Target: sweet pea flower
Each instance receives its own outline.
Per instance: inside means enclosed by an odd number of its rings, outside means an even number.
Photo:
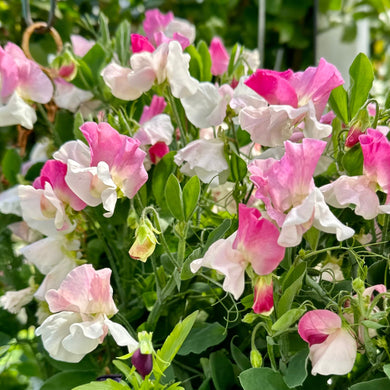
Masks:
[[[181,99],[181,102],[185,111],[188,120],[198,128],[207,128],[207,127],[220,125],[223,121],[226,115],[226,110],[228,102],[230,101],[233,95],[233,91],[231,87],[225,84],[220,87],[214,85],[208,82],[203,82],[198,84],[196,92],[190,96]]]
[[[90,49],[94,46],[96,42],[92,40],[88,40],[85,38],[81,36],[76,34],[72,34],[70,37],[73,51],[76,55],[80,57],[84,57]]]
[[[348,330],[342,327],[342,320],[337,314],[327,310],[313,310],[305,314],[300,320],[298,324],[298,332],[302,339],[309,343],[310,352],[309,357],[312,363],[312,374],[329,375],[344,375],[348,373],[352,370],[355,360],[357,352],[357,344],[355,339]]]
[[[216,76],[221,75],[227,71],[230,57],[221,39],[217,37],[214,37],[210,44],[209,50],[212,64],[211,69],[211,73]]]
[[[363,175],[357,176],[349,176],[343,175],[333,182],[320,188],[324,196],[327,203],[335,207],[342,208],[346,208],[351,204],[355,205],[355,213],[366,219],[373,219],[379,214],[385,213],[390,215],[390,173],[389,169],[390,159],[390,142],[380,131],[372,129],[367,129],[367,134],[360,135],[359,139],[363,154]],[[378,196],[375,194],[378,188],[388,195],[384,205],[380,205]]]
[[[16,314],[20,312],[24,306],[32,301],[34,294],[34,290],[32,287],[28,287],[21,290],[15,291],[9,291],[5,292],[5,294],[0,297],[0,305],[3,309],[8,311],[11,313]]]
[[[30,244],[22,248],[20,252],[28,262],[35,265],[36,267],[45,277],[39,287],[34,294],[36,299],[44,301],[46,292],[51,289],[57,289],[70,271],[80,265],[79,261],[80,253],[80,241],[76,240],[70,240],[62,235],[58,235],[41,239]]]
[[[191,142],[182,149],[178,151],[174,158],[175,163],[179,166],[182,173],[188,176],[192,176],[197,175],[202,182],[215,186],[226,182],[229,174],[229,167],[224,155],[224,142],[219,139],[213,139],[209,140],[205,139],[200,139]]]
[[[43,345],[53,359],[69,362],[77,363],[87,354],[95,349],[104,339],[109,331],[119,346],[128,346],[130,353],[138,349],[138,342],[132,338],[123,326],[108,319],[116,314],[118,310],[112,298],[112,289],[110,285],[111,270],[107,268],[96,271],[90,264],[85,264],[72,270],[61,284],[57,290],[49,290],[46,295],[46,300],[52,313],[36,330],[36,336],[42,336]]]
[[[183,52],[179,43],[175,41],[162,43],[154,52],[145,51],[139,52],[132,55],[130,59],[130,68],[123,67],[113,62],[103,69],[101,75],[115,97],[125,100],[134,100],[138,98],[145,92],[152,88],[154,83],[160,84],[166,80],[168,81],[173,95],[178,98],[190,96],[196,92],[198,81],[190,76],[189,69],[189,64],[190,58],[189,54]]]
[[[103,207],[107,211],[103,216],[112,217],[118,196],[125,196],[132,199],[148,178],[143,165],[145,154],[139,147],[139,141],[119,133],[107,123],[103,122],[97,124],[93,122],[86,122],[80,128],[88,143],[89,148],[80,141],[70,141],[63,145],[58,152],[54,153],[54,158],[66,164],[68,168],[65,180],[74,193],[88,205],[93,206],[103,203]]]
[[[191,263],[190,268],[193,273],[197,272],[202,266],[214,269],[225,276],[223,287],[224,290],[232,294],[236,300],[241,296],[244,290],[245,280],[245,271],[249,264],[257,275],[268,275],[277,267],[284,257],[285,249],[276,243],[280,232],[269,220],[263,219],[259,210],[239,204],[239,224],[238,231],[234,233],[226,239],[221,239],[212,244],[205,254],[203,258],[195,260]],[[265,288],[266,294],[264,295],[258,288],[257,292],[265,299],[269,300],[269,289]],[[260,305],[259,300],[256,305]]]
[[[175,18],[173,12],[168,12],[167,14],[163,14],[157,9],[153,9],[145,12],[145,18],[143,24],[143,28],[150,43],[157,46],[172,39],[178,41],[184,50],[188,46],[194,42],[195,38],[195,27],[187,21],[179,18]]]
[[[54,160],[48,160],[43,166],[39,177],[35,179],[32,186],[28,185],[19,185],[18,192],[23,218],[29,226],[48,236],[59,233],[65,234],[73,231],[76,226],[70,219],[67,210],[68,207],[76,211],[82,210],[87,205],[78,196],[74,194],[65,181],[65,177],[67,173],[67,167],[64,163]]]
[[[250,105],[240,111],[239,119],[241,127],[249,132],[253,141],[266,146],[278,146],[291,137],[294,130],[304,121],[303,133],[304,137],[321,139],[330,135],[332,129],[330,125],[320,122],[321,116],[332,90],[343,83],[343,79],[337,69],[332,65],[321,59],[317,68],[309,67],[303,72],[294,73],[290,70],[283,72],[278,72],[270,70],[259,69],[244,82],[267,101],[269,105],[258,110]]]
[[[349,238],[354,234],[353,230],[340,222],[331,212],[320,190],[315,187],[313,176],[317,163],[326,145],[324,141],[313,139],[304,139],[300,145],[289,141],[285,141],[285,154],[279,161],[273,158],[257,159],[248,165],[248,170],[252,174],[250,178],[257,188],[255,196],[264,202],[269,217],[273,219],[281,229],[281,233],[278,242],[281,246],[289,247],[296,246],[301,242],[302,236],[311,226],[328,233],[335,233],[339,241]]]

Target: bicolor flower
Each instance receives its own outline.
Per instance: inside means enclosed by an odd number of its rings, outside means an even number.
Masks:
[[[202,182],[216,186],[223,183],[227,180],[229,173],[229,167],[224,155],[224,142],[219,139],[214,139],[208,140],[204,139],[200,139],[191,142],[182,149],[178,151],[174,158],[175,163],[181,167],[180,169],[182,173],[188,176],[192,176],[197,175]]]
[[[129,251],[129,255],[134,259],[146,262],[147,258],[154,252],[157,240],[155,233],[159,234],[160,232],[154,228],[148,218],[143,218],[140,223],[136,230],[135,236],[135,240]]]
[[[42,336],[43,345],[52,358],[63,361],[77,363],[87,354],[95,349],[102,342],[109,331],[118,345],[128,347],[130,353],[138,349],[138,342],[132,338],[123,326],[108,319],[119,312],[112,298],[112,289],[110,285],[111,270],[107,268],[96,271],[89,263],[73,269],[68,275],[57,290],[49,290],[46,295],[46,300],[52,313],[56,313],[48,317],[36,331],[37,336]]]
[[[309,67],[303,72],[294,73],[290,70],[283,72],[278,72],[270,70],[259,69],[244,82],[267,101],[269,105],[260,109],[249,106],[241,110],[239,117],[241,127],[249,132],[253,141],[266,146],[278,146],[291,137],[297,126],[304,122],[303,135],[308,138],[320,139],[329,136],[332,130],[331,126],[320,122],[321,116],[332,90],[343,83],[343,79],[337,69],[332,65],[321,59],[317,68]]]
[[[70,188],[87,204],[91,206],[96,206],[101,203],[106,211],[105,216],[109,218],[113,214],[118,196],[125,196],[132,199],[147,179],[147,174],[143,165],[145,154],[139,147],[139,141],[119,133],[107,123],[103,122],[97,124],[93,122],[86,122],[79,128],[89,143],[89,148],[80,141],[70,141],[62,146],[54,155],[56,159],[67,164],[68,170],[65,179]]]
[[[355,360],[357,352],[357,344],[354,336],[351,335],[350,331],[342,326],[342,320],[337,314],[327,310],[314,310],[306,313],[300,320],[298,324],[298,332],[302,339],[309,343],[310,352],[309,355],[312,365],[312,374],[331,375],[344,375],[348,373],[352,370]]]
[[[366,219],[373,219],[379,214],[385,213],[390,215],[390,142],[380,131],[372,129],[367,129],[367,134],[360,135],[359,139],[363,154],[363,175],[357,176],[349,176],[343,175],[333,182],[320,188],[325,198],[326,202],[335,207],[342,208],[349,207],[351,204],[355,206],[355,213]],[[375,192],[379,189],[388,195],[384,205],[380,204],[379,199]]]
[[[263,218],[259,210],[239,204],[239,225],[238,230],[226,239],[221,239],[212,244],[207,251],[203,258],[193,261],[190,266],[193,273],[197,272],[202,266],[216,270],[225,276],[223,284],[223,289],[233,295],[235,299],[238,299],[244,291],[245,279],[245,271],[249,264],[257,275],[268,275],[277,267],[284,257],[285,249],[276,243],[279,235],[279,230],[269,221]]]
[[[79,198],[69,187],[65,181],[65,177],[67,173],[67,167],[64,163],[54,160],[49,160],[44,164],[39,177],[35,179],[32,186],[26,185],[19,185],[18,192],[23,218],[29,226],[48,236],[61,232],[65,234],[73,230],[76,226],[70,219],[67,208],[69,207],[75,211],[79,211],[86,207],[86,203]]]
[[[289,141],[285,141],[285,154],[279,161],[272,158],[254,160],[248,167],[251,174],[250,180],[256,185],[257,189],[255,196],[264,202],[269,217],[273,219],[281,229],[278,243],[283,246],[290,247],[298,245],[301,241],[303,234],[312,226],[321,231],[336,234],[338,240],[341,241],[351,237],[355,232],[340,222],[331,212],[325,201],[321,191],[315,187],[313,176],[317,163],[326,145],[324,141],[312,139],[304,139],[300,145]]]

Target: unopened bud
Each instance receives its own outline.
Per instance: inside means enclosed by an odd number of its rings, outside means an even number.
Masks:
[[[134,353],[131,358],[131,361],[133,365],[136,369],[137,371],[143,378],[151,372],[153,368],[153,363],[152,354],[142,354],[139,348]]]
[[[261,353],[256,349],[252,349],[250,353],[250,361],[253,368],[257,368],[262,366],[263,361]]]

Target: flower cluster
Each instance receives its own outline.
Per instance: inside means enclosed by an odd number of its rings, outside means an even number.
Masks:
[[[20,221],[8,227],[14,232],[13,250],[30,268],[24,289],[6,291],[0,299],[1,306],[14,314],[34,299],[38,302],[36,334],[52,359],[75,363],[94,352],[107,367],[126,345],[134,368],[123,371],[122,363],[116,363],[134,388],[155,388],[176,353],[193,356],[218,347],[201,364],[197,361],[189,372],[205,371],[204,385],[195,381],[194,388],[205,388],[211,379],[219,389],[215,360],[228,367],[226,376],[238,371],[243,388],[248,375],[261,379],[271,375],[286,388],[308,388],[306,364],[309,355],[312,374],[343,376],[339,386],[356,383],[364,365],[380,376],[384,364],[388,364],[387,320],[390,193],[390,144],[386,112],[380,109],[371,117],[366,102],[369,91],[351,89],[347,97],[339,71],[322,57],[317,66],[299,72],[259,69],[259,62],[250,60],[250,52],[236,46],[230,54],[219,37],[195,45],[195,27],[188,22],[156,10],[146,11],[141,33],[132,33],[126,23],[119,30],[125,42],[100,37],[90,42],[77,35],[51,63],[50,78],[12,42],[0,49],[0,126],[19,125],[32,130],[36,121],[48,125],[47,137],[37,141],[44,155],[37,160],[32,150],[18,173],[8,169],[5,157],[2,166],[9,188],[0,194],[0,213],[17,215]],[[35,109],[39,105],[42,117],[47,110],[41,105],[52,100],[56,119],[37,117]],[[231,338],[229,354],[220,344],[228,334]],[[299,365],[304,375],[291,379],[291,371]],[[105,337],[109,332],[115,340],[114,353]],[[233,339],[244,336],[239,353]],[[368,118],[360,127],[355,133],[359,117]],[[105,357],[100,345],[104,343],[110,356]],[[164,345],[156,352],[152,343]],[[139,341],[134,340],[135,328],[139,333]],[[118,323],[109,319],[118,313]],[[170,336],[166,330],[177,324]],[[60,120],[71,117],[65,125]]]

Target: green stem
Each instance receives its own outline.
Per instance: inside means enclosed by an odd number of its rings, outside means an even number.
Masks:
[[[388,243],[389,237],[389,232],[390,218],[389,214],[385,214],[384,221],[384,223],[382,231],[382,241],[383,243],[381,247],[381,252],[385,255],[387,255],[387,249],[386,247]]]
[[[167,99],[169,102],[171,106],[173,114],[175,118],[180,131],[181,139],[183,145],[184,147],[187,143],[187,139],[186,132],[181,120],[176,104],[175,99],[170,90],[167,94]]]
[[[179,265],[179,267],[182,267],[183,263],[184,263],[186,246],[186,239],[188,231],[189,226],[188,223],[185,223],[183,230],[180,235],[179,240],[177,254],[177,262]]]
[[[54,126],[53,124],[48,118],[46,110],[43,108],[42,104],[37,104],[37,106],[38,110],[43,117],[49,129],[50,133],[52,133],[53,135],[54,130]]]

